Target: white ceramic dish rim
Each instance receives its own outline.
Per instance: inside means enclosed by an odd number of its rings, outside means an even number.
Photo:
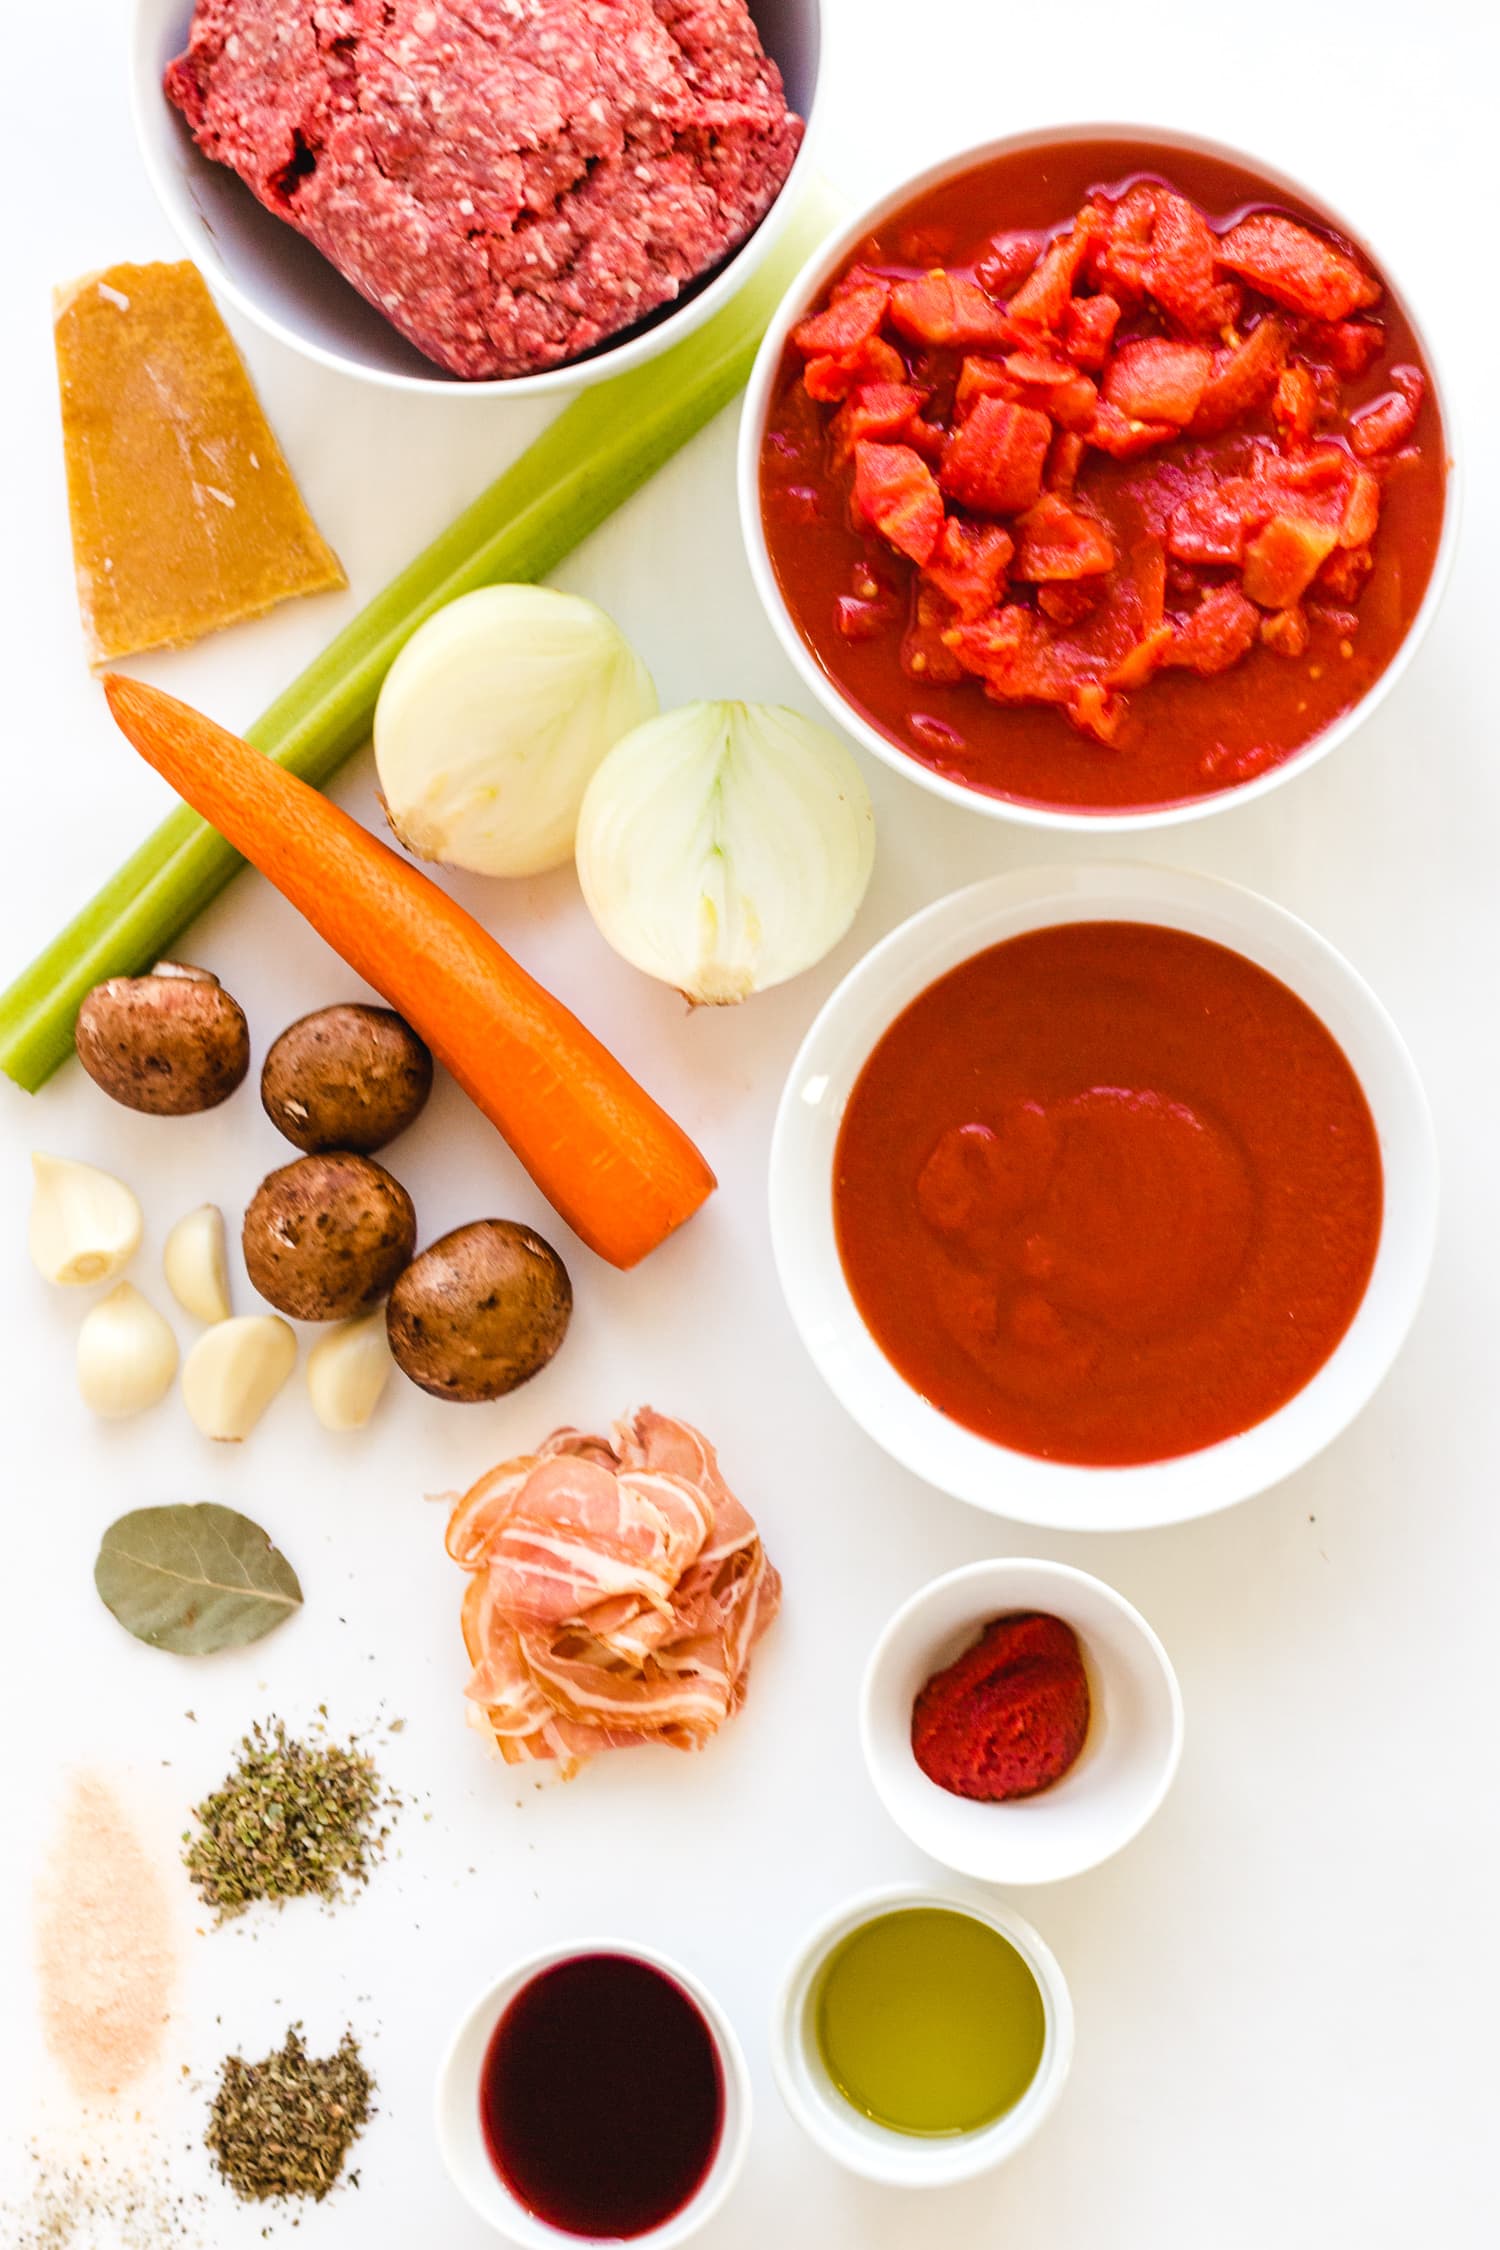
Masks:
[[[215,289],[264,332],[316,364],[340,374],[390,390],[446,400],[534,397],[572,393],[650,360],[697,330],[736,293],[774,246],[811,171],[825,76],[826,54],[820,55],[812,97],[806,107],[803,138],[786,180],[765,217],[704,288],[625,342],[600,348],[584,358],[522,376],[469,381],[436,371],[430,375],[368,365],[315,341],[269,307],[255,291],[243,285],[219,255],[214,235],[177,177],[169,155],[168,134],[175,129],[160,85],[162,23],[168,11],[190,17],[192,0],[135,0],[130,69],[130,101],[137,143],[152,190],[181,244]],[[803,0],[820,14],[822,0]]]
[[[1197,1518],[1256,1495],[1305,1465],[1352,1422],[1392,1365],[1420,1303],[1436,1237],[1438,1154],[1426,1096],[1399,1031],[1359,972],[1309,926],[1259,894],[1220,879],[1175,868],[1098,863],[1015,870],[940,899],[899,925],[855,966],[821,1009],[792,1064],[774,1123],[770,1163],[770,1232],[781,1288],[803,1343],[834,1395],[874,1441],[925,1482],[992,1513],[1045,1528],[1084,1531],[1150,1528]],[[838,1122],[857,1073],[883,1032],[912,999],[959,962],[1009,936],[1079,920],[1126,920],[1183,929],[1235,949],[1282,980],[1311,1007],[1343,1047],[1364,1088],[1380,1137],[1386,1184],[1382,1231],[1371,1280],[1349,1330],[1313,1379],[1277,1412],[1240,1435],[1175,1459],[1123,1467],[1083,1467],[1012,1452],[947,1418],[910,1388],[872,1340],[843,1282],[828,1186]]]
[[[932,793],[984,816],[1038,829],[1099,835],[1136,833],[1181,825],[1260,798],[1326,757],[1375,711],[1404,675],[1430,629],[1449,581],[1462,516],[1459,456],[1453,399],[1412,294],[1390,265],[1328,199],[1294,177],[1231,144],[1160,125],[1108,122],[1056,125],[1008,135],[948,157],[873,201],[812,255],[791,285],[764,337],[747,386],[738,440],[737,481],[742,534],[753,581],[773,629],[801,678],[832,718],[883,763]],[[990,796],[931,771],[878,730],[851,704],[805,643],[780,591],[766,541],[759,494],[759,456],[773,385],[790,329],[853,249],[877,226],[928,190],[996,158],[1034,148],[1095,140],[1136,140],[1239,164],[1274,189],[1301,199],[1367,254],[1402,305],[1429,372],[1448,452],[1443,528],[1425,596],[1399,649],[1356,705],[1292,755],[1262,775],[1198,799],[1154,807],[1094,810],[1049,806]]]
[[[557,1944],[532,1952],[491,1982],[467,2009],[449,2040],[435,2083],[435,2128],[444,2166],[457,2191],[484,2222],[525,2250],[587,2250],[588,2239],[556,2228],[527,2211],[500,2180],[485,2148],[479,2112],[479,2068],[494,2028],[508,2003],[541,1972],[568,1960],[601,1953],[643,1961],[677,1983],[699,2008],[716,2040],[724,2082],[724,2119],[719,2146],[704,2182],[692,2200],[663,2225],[631,2238],[631,2250],[678,2250],[719,2212],[737,2184],[747,2156],[753,2116],[753,2093],[747,2063],[738,2035],[723,2008],[697,1977],[674,1958],[642,1943],[606,1936]]]
[[[1074,2019],[1070,1992],[1057,1959],[1032,1925],[1001,1901],[938,1885],[894,1884],[860,1893],[822,1920],[802,1944],[787,1971],[774,2008],[771,2047],[774,2074],[785,2105],[814,2142],[827,2154],[859,2176],[890,2186],[941,2187],[971,2179],[1006,2162],[1040,2129],[1061,2095],[1074,2055]],[[907,1908],[935,1908],[967,1914],[998,1931],[1014,1945],[1034,1974],[1044,2002],[1046,2025],[1042,2057],[1033,2080],[1019,2102],[992,2125],[974,2133],[939,2139],[899,2134],[862,2117],[833,2088],[816,2056],[810,2006],[822,1967],[835,1946],[854,1929],[883,1914]]]
[[[914,1592],[891,1616],[872,1649],[861,1684],[859,1719],[862,1752],[872,1785],[889,1817],[919,1849],[959,1876],[992,1884],[1035,1884],[1064,1880],[1103,1864],[1136,1838],[1160,1809],[1178,1772],[1184,1741],[1184,1707],[1180,1684],[1164,1643],[1142,1614],[1108,1582],[1073,1565],[1029,1556],[987,1557],[940,1575]],[[1077,1630],[1091,1673],[1098,1673],[1098,1636],[1078,1606],[1108,1610],[1135,1654],[1128,1667],[1140,1682],[1162,1691],[1168,1716],[1167,1742],[1150,1787],[1138,1797],[1130,1821],[1099,1831],[1092,1847],[1042,1865],[1034,1848],[1042,1832],[1060,1833],[1058,1791],[1073,1789],[1079,1776],[1066,1776],[1054,1789],[1018,1805],[972,1803],[946,1795],[919,1773],[910,1747],[909,1698],[901,1695],[897,1732],[882,1724],[881,1704],[891,1690],[890,1672],[898,1662],[906,1670],[907,1644],[918,1627],[952,1607],[957,1596],[965,1596],[966,1623],[927,1630],[915,1670],[925,1679],[944,1658],[942,1648],[960,1632],[971,1638],[997,1617],[1037,1609],[1057,1616]],[[940,1817],[931,1821],[907,1817],[913,1791],[898,1784],[895,1760],[905,1760],[904,1779],[932,1792]],[[1107,1737],[1096,1755],[1115,1759]]]

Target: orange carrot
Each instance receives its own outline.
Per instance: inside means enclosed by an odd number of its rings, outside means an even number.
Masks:
[[[556,1209],[591,1248],[619,1267],[633,1266],[695,1212],[717,1183],[700,1152],[599,1041],[532,978],[445,892],[314,789],[192,708],[140,681],[113,674],[103,684],[115,721],[146,761],[282,892],[336,951],[407,1019],[508,1143]]]

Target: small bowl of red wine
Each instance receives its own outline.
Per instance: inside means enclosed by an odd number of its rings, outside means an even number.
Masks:
[[[632,2242],[647,2250],[676,2250],[717,2212],[735,2184],[748,2144],[752,2100],[744,2057],[734,2030],[712,1997],[682,1967],[641,1947],[609,1944],[585,1948],[554,1948],[526,1959],[485,1990],[458,2027],[438,2077],[436,2130],[453,2183],[482,2219],[525,2250],[556,2250],[560,2242]]]

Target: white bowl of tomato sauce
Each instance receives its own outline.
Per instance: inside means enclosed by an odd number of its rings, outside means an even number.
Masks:
[[[1417,650],[1442,594],[1458,527],[1447,410],[1430,349],[1388,267],[1331,208],[1295,182],[1217,143],[1154,128],[1083,124],[1014,136],[951,158],[864,210],[803,269],[765,338],[748,387],[739,454],[740,511],[753,577],[786,652],[820,701],[871,753],[939,795],[991,815],[1047,828],[1119,831],[1176,823],[1261,794],[1330,752],[1386,697]]]
[[[820,1013],[793,1064],[777,1115],[770,1165],[770,1230],[783,1293],[810,1356],[849,1414],[894,1458],[939,1489],[1012,1520],[1077,1530],[1134,1529],[1203,1516],[1268,1488],[1304,1465],[1345,1429],[1389,1370],[1419,1305],[1434,1243],[1439,1175],[1428,1104],[1401,1035],[1360,975],[1308,926],[1253,892],[1184,870],[1104,864],[1012,872],[946,898],[902,924],[857,964]]]

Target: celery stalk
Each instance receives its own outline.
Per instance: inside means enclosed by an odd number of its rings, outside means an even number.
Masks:
[[[667,353],[584,391],[453,523],[373,600],[245,733],[249,742],[318,787],[368,738],[380,685],[405,641],[430,614],[457,596],[484,584],[538,579],[612,513],[743,387],[764,329],[795,272],[836,222],[838,210],[827,187],[813,181],[762,265],[731,302]],[[141,973],[161,957],[245,862],[206,822],[179,806],[0,997],[0,1068],[27,1090],[36,1091],[72,1051],[76,1013],[89,988],[106,977]]]

